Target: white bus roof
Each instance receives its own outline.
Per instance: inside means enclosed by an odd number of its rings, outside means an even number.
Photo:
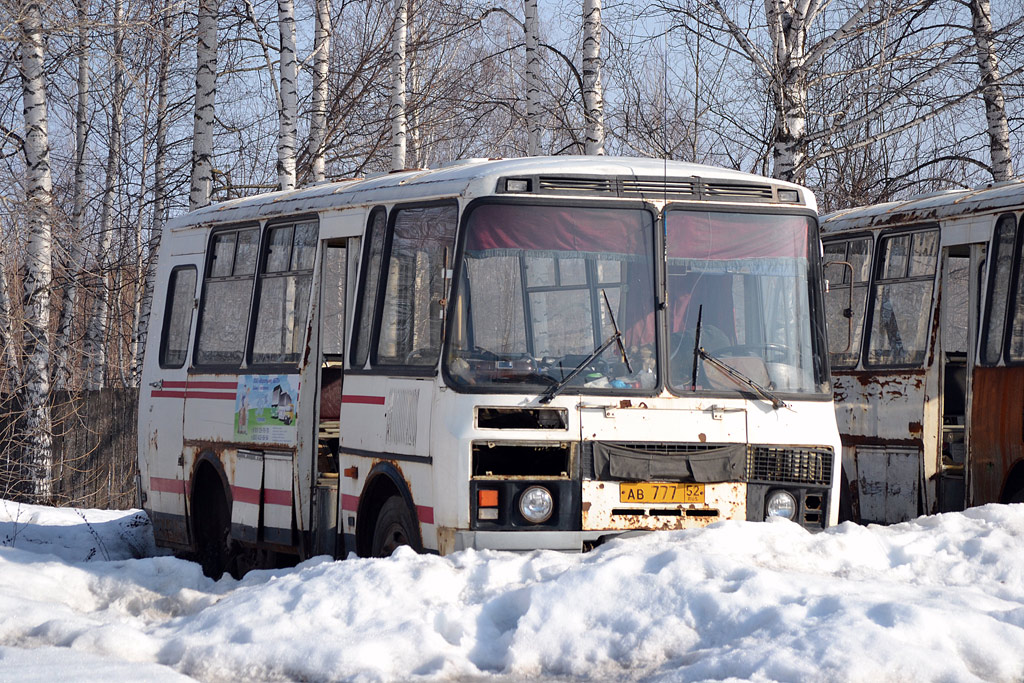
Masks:
[[[256,220],[275,216],[303,214],[344,206],[363,205],[458,195],[470,190],[479,194],[493,194],[500,177],[569,176],[700,178],[705,184],[719,182],[735,186],[748,186],[745,190],[731,195],[727,192],[705,197],[724,201],[761,196],[773,197],[773,187],[799,190],[803,205],[812,209],[816,207],[812,193],[801,186],[752,174],[711,166],[656,159],[595,156],[558,156],[509,159],[471,159],[457,162],[435,169],[401,171],[369,178],[331,182],[292,191],[278,191],[217,203],[175,218],[167,224],[169,230],[214,223]],[[564,194],[580,196],[580,189],[568,188]],[[596,189],[590,196],[598,196]]]
[[[905,200],[843,210],[822,217],[822,233],[828,234],[853,230],[932,222],[977,213],[992,213],[1007,209],[1024,206],[1024,180],[1012,180],[975,189],[951,190],[921,195]]]

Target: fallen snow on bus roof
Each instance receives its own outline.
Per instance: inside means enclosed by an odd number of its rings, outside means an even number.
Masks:
[[[197,565],[167,556],[133,559],[153,552],[151,535],[138,510],[121,513],[51,509],[0,503],[0,680],[178,680],[301,679],[305,680],[560,679],[694,680],[1017,681],[1024,679],[1024,505],[984,507],[888,527],[841,526],[813,536],[793,523],[724,522],[705,529],[647,535],[614,541],[588,554],[463,552],[444,558],[399,551],[389,559],[332,561],[319,557],[287,570],[252,572],[241,581],[206,579]]]

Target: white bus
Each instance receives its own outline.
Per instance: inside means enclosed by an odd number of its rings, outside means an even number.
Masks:
[[[238,573],[280,555],[383,556],[404,543],[420,551],[446,553],[466,548],[583,550],[626,531],[691,528],[726,519],[757,520],[779,515],[814,530],[836,523],[840,447],[828,370],[819,239],[814,197],[803,187],[732,171],[660,160],[561,157],[476,161],[234,200],[193,212],[168,224],[163,235],[139,413],[140,488],[159,544],[200,558],[207,574]]]

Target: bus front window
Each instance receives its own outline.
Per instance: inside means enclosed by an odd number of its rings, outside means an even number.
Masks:
[[[675,392],[746,390],[740,383],[709,363],[700,361],[694,373],[696,330],[700,320],[700,345],[706,352],[764,388],[785,393],[827,393],[824,365],[814,357],[822,352],[820,339],[814,339],[822,313],[812,306],[812,275],[809,247],[813,224],[807,216],[679,210],[669,210],[666,215],[668,295],[669,383]]]
[[[652,392],[657,383],[654,313],[654,222],[651,213],[644,209],[491,203],[476,206],[468,218],[456,300],[453,308],[452,335],[446,360],[447,377],[454,385],[494,390],[542,390],[559,383],[582,364],[586,366],[568,385],[589,390]],[[631,369],[627,368],[615,343],[594,359],[586,359],[613,334],[613,320],[621,332]]]

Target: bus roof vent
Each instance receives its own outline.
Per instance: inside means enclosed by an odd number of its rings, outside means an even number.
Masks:
[[[723,197],[734,199],[746,199],[754,201],[772,201],[774,197],[772,186],[768,184],[753,183],[713,182],[705,182],[704,189],[706,198]]]
[[[697,197],[699,189],[695,180],[691,179],[665,178],[661,177],[649,178],[641,178],[625,178],[621,179],[622,196],[652,198],[692,199]]]
[[[603,194],[615,192],[615,183],[613,179],[606,177],[567,176],[538,176],[538,191],[549,193],[572,193]]]

